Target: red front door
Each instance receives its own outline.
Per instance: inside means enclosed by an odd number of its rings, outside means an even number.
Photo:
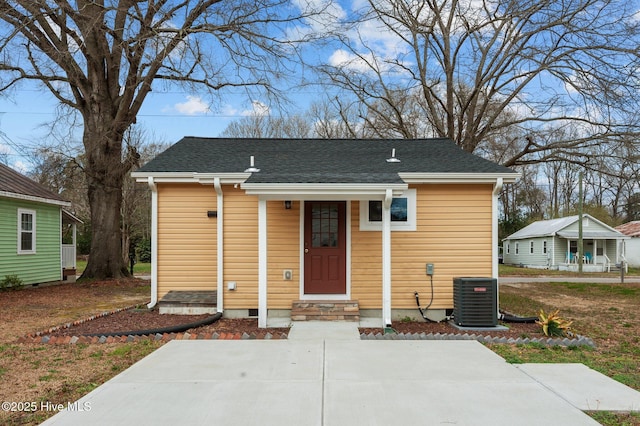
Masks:
[[[305,205],[304,250],[305,261],[304,265],[305,271],[304,294],[346,294],[346,201],[307,201]]]

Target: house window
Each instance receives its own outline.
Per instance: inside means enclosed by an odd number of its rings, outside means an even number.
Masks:
[[[534,252],[534,241],[530,241],[530,254],[533,254]]]
[[[401,197],[394,197],[390,208],[391,212],[391,230],[404,231],[416,231],[416,189],[409,189],[404,191]],[[382,228],[382,201],[376,200],[360,201],[360,230],[367,231],[380,231]]]
[[[547,252],[547,241],[543,241],[543,254],[546,254]]]
[[[506,254],[510,254],[510,243],[507,243],[506,246]]]
[[[18,254],[32,254],[36,252],[36,224],[35,222],[36,214],[34,210],[18,209]]]
[[[515,244],[515,254],[518,255],[519,253],[519,244],[517,241]]]

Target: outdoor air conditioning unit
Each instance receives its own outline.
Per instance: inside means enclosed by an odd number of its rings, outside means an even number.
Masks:
[[[470,277],[454,278],[453,294],[454,296],[454,308],[453,313],[455,325],[468,327],[493,327],[497,325],[498,318],[497,295],[497,279],[490,278]]]

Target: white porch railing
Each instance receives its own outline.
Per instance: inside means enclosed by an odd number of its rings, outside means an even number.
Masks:
[[[607,271],[608,272],[610,272],[611,265],[611,261],[606,254],[601,255],[604,257],[605,261],[605,263],[604,264]]]
[[[76,268],[76,249],[75,245],[66,244],[62,244],[62,268]]]

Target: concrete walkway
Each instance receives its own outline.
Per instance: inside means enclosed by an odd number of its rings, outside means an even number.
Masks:
[[[360,341],[355,323],[319,323],[294,323],[289,340],[207,341],[172,341],[79,400],[78,406],[86,411],[65,411],[46,421],[44,425],[210,425],[409,425],[413,424],[500,425],[598,425],[580,409],[640,410],[640,394],[581,365],[511,365],[476,341]]]

